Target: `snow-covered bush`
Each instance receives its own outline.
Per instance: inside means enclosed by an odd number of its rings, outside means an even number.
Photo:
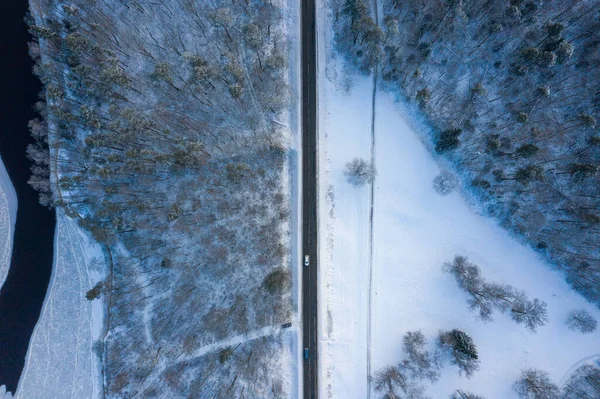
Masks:
[[[362,186],[368,183],[372,183],[376,175],[375,166],[363,159],[359,158],[355,158],[348,162],[345,167],[344,172],[346,176],[349,183],[356,186]]]
[[[435,191],[439,194],[443,196],[448,195],[453,192],[456,187],[457,183],[455,178],[449,171],[443,171],[434,178],[433,183],[433,187]]]
[[[92,300],[99,298],[102,293],[102,290],[104,286],[104,282],[100,281],[94,287],[87,291],[86,295],[86,299],[91,301]]]
[[[590,313],[583,309],[578,309],[570,312],[565,322],[565,323],[569,329],[583,333],[590,333],[596,330],[597,326],[597,322]]]

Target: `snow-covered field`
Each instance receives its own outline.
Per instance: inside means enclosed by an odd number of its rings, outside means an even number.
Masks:
[[[428,395],[434,398],[447,398],[459,388],[491,398],[516,398],[511,386],[524,368],[537,368],[547,371],[554,383],[562,383],[566,374],[582,359],[600,353],[598,333],[583,335],[570,331],[564,324],[568,311],[583,307],[600,320],[600,312],[572,290],[562,276],[541,260],[534,252],[511,237],[491,220],[477,214],[457,191],[443,198],[432,189],[432,180],[440,171],[439,165],[419,138],[423,124],[410,124],[398,105],[384,92],[377,92],[375,112],[375,158],[378,175],[374,185],[373,222],[373,247],[370,243],[370,186],[354,187],[347,183],[343,171],[345,164],[355,156],[370,160],[373,78],[354,76],[349,81],[338,60],[329,59],[331,39],[323,35],[324,27],[320,37],[319,124],[320,178],[320,312],[321,394],[327,398],[350,398],[381,397],[376,392],[368,393],[368,368],[373,373],[385,366],[397,364],[402,357],[402,337],[407,331],[422,330],[432,351],[438,331],[456,328],[468,332],[479,349],[480,369],[469,379],[459,376],[455,367],[444,366],[440,380],[433,385],[425,384]],[[507,315],[495,314],[493,322],[483,323],[468,308],[466,294],[460,290],[452,275],[442,271],[442,265],[460,253],[480,266],[483,276],[490,281],[512,285],[547,303],[549,323],[534,333],[515,323]]]
[[[98,397],[102,389],[102,381],[98,358],[94,353],[92,348],[94,341],[100,337],[102,326],[102,306],[100,300],[88,301],[85,297],[86,292],[101,279],[103,256],[97,244],[91,243],[89,239],[71,219],[58,209],[55,239],[55,249],[53,271],[42,312],[31,339],[24,368],[15,397],[23,399],[44,399],[48,398],[91,399]]]
[[[9,270],[11,259],[14,228],[16,220],[17,204],[17,199],[15,191],[4,165],[0,158],[0,289],[5,281]]]

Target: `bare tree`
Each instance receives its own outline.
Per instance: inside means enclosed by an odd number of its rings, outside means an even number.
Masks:
[[[460,287],[470,295],[468,302],[471,309],[478,311],[480,318],[486,321],[490,321],[493,310],[504,312],[510,311],[511,318],[519,324],[523,324],[533,332],[548,321],[546,303],[536,298],[531,301],[523,291],[514,290],[513,286],[487,282],[481,275],[479,267],[458,254],[453,261],[444,265],[444,270],[454,275]]]
[[[520,291],[512,294],[510,311],[511,313],[511,318],[519,324],[523,324],[530,330],[535,332],[538,326],[544,326],[548,320],[547,316],[546,303],[536,298],[529,300],[524,292]]]
[[[459,287],[471,295],[469,302],[470,308],[478,310],[480,317],[484,320],[491,320],[491,316],[493,309],[493,302],[490,297],[484,290],[484,281],[482,277],[478,266],[468,260],[463,256],[457,255],[451,263],[444,263],[444,270],[450,273],[455,277]]]
[[[423,393],[423,388],[417,385],[398,368],[393,366],[389,366],[376,372],[373,379],[375,391],[383,393],[383,399],[426,399]]]
[[[514,383],[513,388],[519,397],[525,399],[558,399],[560,394],[558,386],[551,382],[547,373],[540,370],[533,369],[523,370],[520,378]]]
[[[478,395],[468,392],[460,390],[457,390],[451,397],[451,399],[486,399],[482,396]]]
[[[589,312],[584,309],[578,309],[570,312],[565,322],[565,323],[569,329],[583,333],[590,333],[596,330],[597,326],[597,322]]]
[[[362,186],[368,183],[372,183],[376,175],[376,171],[374,165],[361,158],[355,158],[346,164],[344,172],[346,176],[349,183],[356,186]]]
[[[403,336],[403,349],[406,357],[401,362],[399,366],[401,370],[407,371],[412,378],[421,379],[427,379],[432,382],[437,381],[440,376],[438,359],[435,358],[429,351],[425,350],[425,338],[421,331],[410,331]]]
[[[591,365],[587,364],[580,367],[572,374],[565,385],[562,399],[588,399],[600,397],[600,368],[596,365]]]

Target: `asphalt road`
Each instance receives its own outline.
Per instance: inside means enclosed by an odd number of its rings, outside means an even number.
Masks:
[[[317,138],[316,69],[316,29],[315,0],[302,0],[301,32],[302,42],[301,68],[302,72],[302,116],[303,180],[302,185],[303,255],[309,255],[311,264],[307,267],[303,266],[302,290],[303,344],[303,384],[304,398],[318,399],[318,354],[317,323],[317,289],[318,285],[317,272],[317,211]],[[304,348],[309,349],[309,359],[304,359]]]

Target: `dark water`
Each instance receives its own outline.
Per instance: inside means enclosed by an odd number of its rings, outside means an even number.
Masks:
[[[40,82],[31,72],[33,64],[28,54],[27,43],[31,38],[23,19],[28,7],[27,0],[0,0],[0,153],[17,194],[18,206],[11,265],[7,279],[0,292],[0,385],[4,383],[13,394],[18,384],[30,338],[41,311],[52,269],[55,214],[38,204],[36,192],[27,185],[30,175],[30,163],[26,158],[25,148],[31,141],[27,127],[28,121],[36,116],[32,108],[41,89]]]

